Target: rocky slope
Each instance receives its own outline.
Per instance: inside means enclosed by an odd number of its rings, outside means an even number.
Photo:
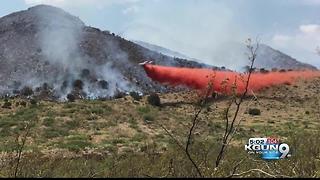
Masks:
[[[263,44],[262,44],[259,49],[256,63],[256,67],[259,68],[263,68],[270,69],[274,68],[281,69],[310,69],[314,70],[318,69],[316,67],[306,63],[303,63],[288,55],[281,52],[282,51],[276,50],[267,45]]]
[[[207,65],[183,59],[175,58],[163,55],[157,52],[154,52],[134,43],[124,39],[108,31],[102,31],[96,28],[86,26],[80,19],[67,13],[61,9],[55,7],[44,5],[39,5],[28,9],[5,16],[0,19],[0,94],[20,93],[30,95],[30,88],[36,93],[40,94],[45,89],[44,95],[49,95],[55,98],[66,98],[67,94],[72,94],[78,97],[85,97],[89,98],[106,97],[114,96],[122,92],[137,91],[144,93],[148,93],[152,91],[163,92],[168,91],[168,89],[152,82],[145,73],[138,63],[147,59],[152,60],[157,64],[184,67],[203,67]]]

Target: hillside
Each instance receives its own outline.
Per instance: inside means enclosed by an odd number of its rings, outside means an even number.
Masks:
[[[255,66],[258,68],[273,69],[273,68],[282,69],[309,69],[314,70],[318,69],[316,67],[306,63],[303,63],[288,55],[278,50],[276,50],[269,46],[264,44],[262,44],[259,49],[257,55],[258,53],[256,64]]]
[[[41,94],[46,94],[51,98],[64,98],[70,93],[77,97],[95,98],[100,97],[111,97],[123,92],[137,91],[143,93],[147,93],[155,91],[160,92],[165,92],[169,90],[150,81],[143,70],[137,63],[147,60],[153,60],[156,64],[169,65],[183,67],[203,67],[208,65],[182,59],[175,59],[147,49],[113,34],[108,31],[102,31],[96,28],[86,26],[80,19],[67,13],[61,9],[55,7],[44,5],[39,5],[26,10],[10,14],[0,19],[0,92],[2,95],[7,94],[18,93],[26,86],[31,88],[40,95],[42,90],[50,91]]]
[[[167,128],[180,142],[184,143],[193,118],[197,100],[197,93],[189,91],[177,93],[160,94],[162,107],[151,106],[145,96],[140,100],[135,100],[129,96],[114,100],[81,100],[63,103],[43,101],[32,103],[25,99],[8,99],[11,108],[0,108],[0,128],[2,159],[1,165],[5,167],[0,172],[0,176],[4,176],[11,171],[6,164],[14,154],[16,135],[23,136],[27,119],[31,124],[31,130],[28,136],[20,174],[25,177],[56,177],[60,176],[77,177],[106,177],[141,177],[150,176],[161,177],[167,174],[167,166],[173,161],[172,167],[174,171],[169,173],[169,177],[195,176],[196,173],[190,163],[162,127]],[[283,85],[266,89],[260,93],[256,93],[257,99],[253,101],[247,98],[241,107],[239,116],[242,120],[241,125],[223,162],[223,168],[219,169],[212,174],[213,164],[224,130],[225,122],[223,114],[229,100],[226,96],[210,100],[208,105],[199,116],[200,120],[196,128],[192,151],[198,162],[202,162],[201,157],[206,153],[206,149],[210,147],[208,166],[212,169],[202,169],[206,176],[227,176],[236,161],[245,160],[245,164],[238,171],[245,171],[249,168],[265,168],[274,174],[293,177],[305,177],[318,176],[320,152],[318,147],[319,139],[319,107],[320,98],[319,94],[320,78],[314,80],[300,81],[294,85]],[[291,159],[276,161],[262,161],[254,156],[246,154],[243,147],[251,137],[265,137],[274,135],[289,144],[292,154]],[[249,108],[258,108],[262,114],[254,116],[247,113]],[[266,177],[262,173],[243,174],[244,177]],[[6,100],[2,99],[0,104],[4,105]],[[299,170],[293,171],[294,166]]]

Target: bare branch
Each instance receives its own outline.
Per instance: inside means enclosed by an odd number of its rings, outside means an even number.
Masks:
[[[236,172],[241,163],[245,160],[244,159],[240,161],[234,166],[234,167],[232,172],[230,176],[227,177],[232,177]]]
[[[237,119],[240,109],[241,105],[245,98],[249,90],[249,86],[251,77],[253,70],[253,66],[257,56],[257,52],[259,47],[259,42],[258,38],[256,39],[257,43],[255,47],[252,44],[252,40],[249,38],[247,41],[247,47],[250,53],[248,57],[250,61],[250,67],[247,78],[245,86],[245,90],[240,97],[238,102],[236,96],[234,100],[231,101],[226,110],[225,118],[226,120],[226,126],[222,144],[218,155],[215,164],[217,169],[223,157],[225,151],[226,151],[227,147],[231,140],[233,135],[235,134],[235,131],[240,124],[241,120],[235,127],[235,123]],[[236,108],[235,112],[231,121],[229,119],[229,112],[233,103],[235,103],[236,107]],[[230,121],[230,126],[229,124]]]
[[[163,125],[159,124],[162,129],[165,130],[165,131],[175,142],[182,151],[184,151],[184,148],[182,144],[168,131]]]
[[[264,171],[260,169],[251,169],[247,171],[241,173],[235,174],[230,175],[229,177],[237,176],[241,176],[254,172],[259,172],[263,174],[269,176],[267,177],[271,177],[276,178],[277,176]]]
[[[26,141],[30,131],[31,127],[30,122],[27,122],[27,123],[24,129],[26,130],[26,132],[22,138],[22,142],[21,145],[17,145],[19,146],[17,152],[17,161],[16,166],[14,172],[14,178],[17,178],[17,176],[19,169],[20,162],[23,150],[25,146]]]

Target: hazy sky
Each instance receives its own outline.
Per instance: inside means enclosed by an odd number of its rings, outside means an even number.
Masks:
[[[320,56],[316,56],[316,49],[320,44],[320,0],[2,0],[0,11],[0,17],[13,12],[26,9],[31,6],[38,4],[48,4],[57,6],[62,8],[74,15],[79,17],[88,25],[97,27],[103,30],[109,30],[128,39],[140,40],[166,47],[195,58],[202,59],[211,64],[216,64],[219,60],[215,53],[223,49],[228,49],[230,42],[244,42],[246,38],[259,36],[261,41],[294,57],[301,61],[313,64],[320,67]]]

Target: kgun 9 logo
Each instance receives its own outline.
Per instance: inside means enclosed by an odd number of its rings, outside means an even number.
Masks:
[[[245,145],[245,150],[249,152],[247,153],[254,154],[261,154],[262,158],[262,159],[269,160],[277,160],[292,156],[289,153],[290,149],[288,145],[289,144],[281,143],[280,143],[279,139],[273,138],[250,138],[247,145]]]

